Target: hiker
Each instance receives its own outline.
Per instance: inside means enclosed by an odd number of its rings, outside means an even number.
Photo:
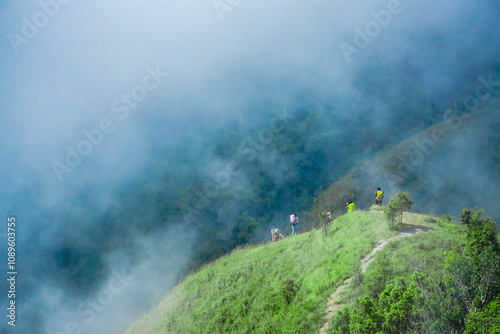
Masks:
[[[290,215],[290,222],[292,229],[292,234],[297,234],[298,226],[299,222],[298,217],[296,213]]]
[[[331,223],[332,219],[332,215],[330,211],[328,211],[327,214],[328,219]]]
[[[384,192],[382,191],[380,187],[377,187],[377,191],[375,193],[376,205],[380,206],[381,205],[383,200],[383,196]]]
[[[348,201],[347,203],[346,201],[346,205],[345,207],[348,211],[348,213],[355,211],[355,205],[352,201]]]
[[[283,236],[278,228],[272,227],[271,230],[272,237],[272,241],[275,242],[279,240],[281,238],[283,238]]]

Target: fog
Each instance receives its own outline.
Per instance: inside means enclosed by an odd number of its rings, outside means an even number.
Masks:
[[[293,127],[304,112],[317,110],[349,138],[357,138],[359,128],[375,138],[381,150],[445,118],[443,113],[482,76],[486,78],[499,63],[500,39],[500,4],[496,1],[339,1],[335,2],[301,1],[296,3],[217,0],[213,1],[92,1],[32,0],[20,2],[0,1],[0,172],[0,205],[5,226],[0,229],[0,257],[3,268],[7,268],[7,218],[16,216],[16,329],[9,325],[4,314],[0,327],[1,333],[120,333],[159,302],[170,289],[203,259],[201,241],[216,223],[219,240],[229,239],[248,200],[252,199],[253,175],[265,171],[276,184],[300,171],[279,147],[283,139],[281,132]],[[479,187],[472,199],[489,190],[498,196],[488,177],[498,180],[498,170],[485,163],[473,163],[453,152],[464,147],[478,155],[491,138],[475,138],[475,132],[466,132],[463,138],[453,138],[444,156],[436,153],[424,161],[425,171],[420,173],[436,195],[457,181],[457,174]],[[439,215],[465,204],[448,193],[434,209]],[[483,121],[479,115],[477,129],[499,123],[493,103]],[[350,152],[360,160],[374,157],[373,146],[350,147]],[[7,315],[7,269],[3,269],[0,295],[3,312]],[[277,224],[293,207],[272,208],[272,220],[261,225]],[[326,167],[340,174],[349,167],[331,155]],[[348,144],[340,135],[337,142],[316,147],[328,157],[329,149]],[[154,203],[175,203],[182,212],[164,212]],[[262,169],[249,172],[241,168],[257,159]],[[202,209],[211,207],[218,221],[203,218]],[[457,166],[469,163],[465,175],[462,168],[446,169],[452,159]],[[487,208],[499,217],[493,199]],[[440,174],[439,185],[432,179],[434,170]],[[201,191],[206,195],[194,200],[193,194]],[[474,187],[466,186],[465,192],[475,192]]]

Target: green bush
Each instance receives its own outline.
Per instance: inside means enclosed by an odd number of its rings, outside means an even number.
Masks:
[[[481,312],[484,306],[495,299],[500,293],[500,250],[496,236],[496,223],[491,217],[482,217],[482,210],[474,211],[470,209],[464,209],[460,216],[461,223],[465,225],[467,238],[465,247],[462,251],[457,249],[448,256],[445,268],[445,273],[444,282],[448,290],[460,303],[464,313],[477,312]]]
[[[393,334],[406,333],[418,327],[418,312],[421,301],[421,290],[414,281],[408,286],[402,279],[398,279],[393,283],[389,283],[379,296],[374,298],[366,296],[357,299],[356,303],[351,307],[346,307],[344,311],[339,312],[332,322],[333,327],[331,333],[388,333]],[[424,275],[415,272],[413,276],[416,279]]]
[[[498,296],[496,300],[492,302],[480,312],[476,313],[471,313],[467,315],[466,326],[465,334],[488,333],[500,333],[500,296]]]
[[[404,333],[408,331],[412,324],[412,318],[416,318],[416,311],[418,306],[421,302],[420,293],[420,289],[414,281],[408,287],[402,279],[398,279],[393,283],[388,284],[385,290],[379,295],[379,311],[383,314],[384,320],[382,327],[385,333]],[[419,275],[418,273],[413,275]]]
[[[320,220],[320,224],[323,234],[324,237],[327,237],[327,231],[332,219],[331,218],[331,213],[324,210],[323,212],[319,214]]]
[[[284,282],[281,289],[281,292],[283,299],[287,305],[289,305],[297,293],[298,287],[295,283],[293,279],[286,278]]]
[[[399,223],[402,223],[403,216],[403,212],[411,210],[413,206],[414,202],[413,200],[409,198],[409,192],[402,192],[398,191],[396,198],[390,198],[389,202],[385,208],[384,207],[384,212],[386,216],[390,229],[396,228]]]
[[[359,279],[349,296],[352,300],[332,321],[332,333],[463,333],[466,328],[467,310],[459,289],[448,284],[442,277],[451,274],[450,270],[443,272],[447,254],[453,245],[457,247],[456,257],[461,257],[467,243],[464,228],[454,224],[443,223],[442,227],[438,224],[427,232],[408,238],[400,238],[389,243],[376,257],[367,269],[363,281]],[[474,332],[474,328],[481,328],[497,321],[492,310],[477,314],[476,318],[470,320],[471,333],[489,333],[486,331],[478,331]],[[492,273],[496,271],[493,257],[487,265],[486,258],[482,258],[485,268],[484,273]],[[426,224],[430,224],[431,217],[419,217],[416,221],[422,221]],[[461,268],[457,261],[453,271]],[[412,274],[415,268],[420,271]],[[477,324],[471,322],[481,322]]]
[[[453,220],[453,216],[452,216],[448,214],[443,214],[441,217],[442,220],[448,223],[451,223]]]

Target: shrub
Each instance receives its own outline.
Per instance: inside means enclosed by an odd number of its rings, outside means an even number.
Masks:
[[[398,279],[393,283],[388,284],[383,292],[379,296],[379,311],[383,314],[384,320],[382,327],[386,333],[406,333],[410,326],[412,321],[415,316],[417,305],[420,304],[420,290],[416,283],[412,282],[408,287],[402,279]]]
[[[498,296],[496,300],[490,303],[482,312],[476,313],[471,313],[467,315],[466,326],[465,334],[484,333],[500,333],[500,296]]]
[[[391,334],[408,333],[419,329],[421,321],[419,317],[419,307],[422,303],[422,290],[416,282],[426,277],[420,273],[414,273],[412,276],[412,282],[408,285],[401,279],[396,279],[393,283],[389,283],[379,295],[374,297],[366,296],[357,299],[354,305],[350,306],[339,312],[332,322],[332,333],[338,334],[343,333],[386,333]]]
[[[452,216],[448,214],[443,214],[441,217],[442,220],[448,223],[451,223],[453,220],[453,216]]]
[[[403,213],[404,211],[408,211],[412,209],[414,202],[413,200],[409,198],[409,192],[402,192],[398,191],[396,198],[390,198],[389,202],[385,208],[384,207],[384,212],[388,221],[389,227],[390,229],[394,229],[398,224],[395,222],[402,223]]]
[[[465,249],[460,253],[456,250],[448,256],[445,268],[445,273],[444,282],[449,290],[457,299],[461,301],[463,312],[481,312],[484,306],[496,298],[500,292],[500,251],[495,231],[496,223],[491,217],[482,217],[482,209],[476,212],[469,209],[464,209],[460,216],[462,224],[466,225],[467,229],[467,238]]]
[[[298,289],[298,287],[295,282],[291,279],[287,278],[284,282],[281,289],[282,296],[286,304],[289,305],[295,296],[296,293]]]
[[[323,234],[324,237],[327,237],[327,231],[332,219],[331,214],[330,212],[326,212],[325,209],[323,212],[319,214],[320,220],[320,224]]]
[[[323,212],[319,214],[320,221],[320,225],[323,232],[323,236],[327,238],[327,233],[330,223],[338,217],[342,215],[343,211],[341,210],[334,211],[330,212],[331,211],[327,212],[326,211],[325,209]]]
[[[332,328],[329,333],[334,334],[339,334],[348,333],[350,332],[351,314],[354,310],[351,307],[347,306],[344,309],[339,311],[332,321]]]

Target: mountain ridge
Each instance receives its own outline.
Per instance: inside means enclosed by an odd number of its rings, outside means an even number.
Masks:
[[[160,304],[157,308],[131,326],[125,334],[150,333],[222,333],[226,332],[285,333],[308,333],[317,332],[321,325],[328,297],[350,277],[358,281],[362,273],[361,260],[369,257],[370,252],[384,240],[400,233],[389,230],[383,216],[378,212],[357,211],[340,217],[330,224],[328,237],[323,238],[320,230],[314,230],[273,242],[238,249],[204,266],[184,279]],[[414,213],[405,213],[404,218],[405,229],[420,226],[448,241],[449,247],[457,241],[458,225],[436,218]],[[291,304],[282,301],[280,286],[287,279],[292,279],[297,288]],[[415,235],[424,243],[427,233]],[[272,267],[274,261],[284,268],[278,269]],[[441,253],[440,249],[434,249],[428,254]],[[300,319],[290,320],[299,314],[295,312],[300,312]]]

